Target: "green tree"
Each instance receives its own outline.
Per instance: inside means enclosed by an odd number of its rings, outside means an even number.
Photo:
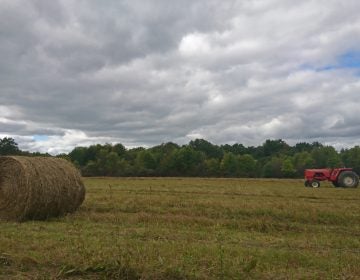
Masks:
[[[105,171],[105,174],[108,176],[116,176],[120,175],[122,166],[121,165],[121,160],[117,153],[115,152],[110,152],[105,155],[105,162],[103,162]]]
[[[220,165],[222,175],[226,177],[236,177],[238,172],[238,159],[233,153],[229,152],[225,153]]]
[[[171,173],[180,176],[201,176],[203,173],[205,156],[203,152],[195,151],[191,146],[186,146],[174,151],[172,154],[170,168],[171,166]]]
[[[312,168],[315,166],[315,162],[310,153],[305,151],[304,152],[296,153],[294,156],[294,166],[296,170],[297,176],[303,176],[304,172],[304,170],[308,168]]]
[[[282,159],[278,157],[273,157],[263,166],[262,173],[262,177],[269,178],[281,178],[282,176],[281,167],[282,169]]]
[[[111,151],[111,152],[106,148],[99,150],[96,161],[89,161],[84,169],[84,173],[88,176],[132,176],[136,175],[131,167],[128,162],[124,159],[119,157],[118,153]]]
[[[267,140],[261,145],[257,147],[251,146],[247,147],[239,144],[217,146],[203,139],[196,139],[181,147],[171,142],[163,144],[147,149],[140,147],[128,150],[121,144],[99,144],[88,147],[76,147],[67,155],[86,175],[131,176],[214,176],[237,177],[286,177],[303,176],[304,169],[309,168],[340,167],[345,163],[348,167],[352,167],[360,173],[360,147],[356,146],[350,149],[342,150],[340,155],[332,146],[323,146],[320,142],[307,143],[303,142],[290,146],[282,140]],[[14,142],[6,138],[1,140],[2,154],[9,153],[9,146],[14,148]],[[44,155],[39,153],[23,152],[16,148],[10,153],[20,153],[26,155]]]
[[[270,156],[284,154],[282,155],[288,154],[289,150],[290,152],[290,147],[287,143],[280,139],[277,140],[273,140],[267,139],[263,145],[262,144],[263,150],[263,154],[265,157]]]
[[[82,169],[81,167],[81,172],[83,176],[99,176],[101,175],[99,169],[98,171],[98,166],[96,162],[92,160],[91,159]]]
[[[232,145],[226,144],[221,146],[221,147],[224,152],[230,152],[234,154],[235,155],[243,155],[247,153],[248,153],[248,149],[242,144],[236,143]]]
[[[237,175],[240,177],[254,177],[256,172],[256,161],[251,155],[247,154],[243,155],[238,156],[238,162],[237,166],[238,170],[237,171]]]
[[[129,149],[126,154],[126,159],[130,164],[134,165],[135,161],[137,157],[138,153],[145,151],[146,149],[142,147],[137,147],[135,148]]]
[[[210,158],[212,159],[206,159],[204,163],[205,167],[205,171],[204,174],[205,176],[214,177],[220,176],[220,162],[219,160],[215,158]]]
[[[86,165],[88,160],[87,160],[86,156],[88,149],[89,148],[83,147],[75,147],[69,154],[69,159],[70,157],[71,161],[75,163],[75,165],[80,166],[84,166]]]
[[[174,151],[180,149],[180,148],[177,144],[170,142],[166,143],[163,143],[160,145],[155,146],[149,149],[149,151],[153,156],[156,163],[156,169],[155,174],[162,176],[170,176],[171,163],[172,159],[172,155]]]
[[[135,171],[138,176],[147,176],[154,175],[156,167],[156,163],[154,157],[151,152],[147,150],[143,150],[138,153],[136,158],[135,161]]]
[[[330,146],[325,146],[314,149],[312,152],[312,156],[315,162],[315,166],[318,168],[331,168],[344,166],[343,165],[340,155],[337,152],[334,147]]]
[[[109,149],[103,148],[97,154],[97,158],[96,162],[97,168],[99,175],[104,176],[113,176],[113,170],[117,167],[113,165],[116,165],[117,155],[116,153],[112,153],[111,156],[108,150]]]
[[[215,145],[214,145],[207,141],[203,139],[196,139],[191,141],[190,140],[189,146],[193,148],[195,151],[199,151],[204,153],[208,158],[216,158],[221,159],[223,155],[223,152],[221,148]]]
[[[295,177],[296,173],[296,170],[291,159],[291,158],[287,157],[289,158],[285,158],[282,162],[281,170],[282,176],[283,177],[287,178],[291,178]]]
[[[117,155],[121,157],[125,156],[126,152],[126,150],[125,146],[120,143],[115,144],[112,148],[112,151],[116,153],[117,153]]]
[[[310,143],[302,142],[298,142],[293,148],[293,151],[294,149],[295,153],[304,152],[311,152],[313,149],[323,147],[323,145],[321,143],[317,142]]]
[[[359,174],[360,174],[360,148],[359,146],[355,146],[355,147],[345,150],[342,151],[341,154],[343,161],[346,167],[349,167],[355,169],[353,170]]]
[[[13,138],[10,138],[6,137],[2,139],[0,139],[0,155],[19,155],[21,152],[18,147],[18,145]]]
[[[162,154],[160,155],[168,154],[172,153],[174,150],[178,150],[180,148],[179,145],[176,144],[171,142],[166,142],[168,143],[163,143],[160,145],[155,146],[149,149],[152,153],[153,154]]]

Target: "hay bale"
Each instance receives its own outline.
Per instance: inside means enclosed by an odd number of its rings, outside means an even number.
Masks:
[[[0,158],[0,220],[22,221],[30,219],[40,220],[58,216],[73,212],[82,204],[85,196],[85,189],[79,173],[75,167],[69,162],[63,159],[47,157],[4,156]]]

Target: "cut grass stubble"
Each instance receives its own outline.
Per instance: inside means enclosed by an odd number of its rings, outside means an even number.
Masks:
[[[1,223],[0,252],[0,279],[12,277],[19,279],[33,278],[114,279],[224,279],[319,278],[356,278],[360,273],[358,265],[360,258],[360,197],[358,189],[336,189],[326,184],[320,189],[304,188],[301,180],[208,179],[164,178],[94,178],[85,180],[87,195],[85,202],[77,213],[45,222]]]

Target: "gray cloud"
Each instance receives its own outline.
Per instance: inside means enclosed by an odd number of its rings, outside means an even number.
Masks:
[[[296,4],[291,0],[243,1],[228,1],[219,5],[219,1],[169,1],[163,0],[141,1],[86,1],[64,0],[53,1],[37,0],[5,0],[0,3],[0,136],[14,136],[22,148],[56,153],[70,150],[76,145],[88,145],[99,142],[121,142],[127,146],[152,145],[167,141],[184,143],[199,136],[218,144],[240,142],[249,145],[258,145],[268,138],[281,138],[293,143],[300,141],[319,141],[340,147],[357,144],[360,136],[360,119],[357,115],[359,85],[359,68],[341,65],[340,56],[360,52],[360,2],[353,0],[344,2],[337,0],[304,1]],[[47,135],[44,139],[38,139],[33,135]]]

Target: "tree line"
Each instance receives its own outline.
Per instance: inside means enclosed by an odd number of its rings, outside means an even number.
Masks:
[[[291,146],[281,139],[273,140],[268,139],[261,146],[245,146],[238,143],[234,144],[216,145],[202,139],[195,139],[184,145],[180,145],[170,142],[148,148],[141,147],[128,149],[122,144],[98,144],[87,147],[75,147],[69,154],[61,154],[56,156],[68,159],[78,167],[84,176],[169,176],[210,177],[296,178],[302,178],[305,168],[313,168],[352,167],[358,174],[360,170],[360,146],[336,151],[334,147],[324,145],[318,142],[309,143],[303,142]],[[51,156],[47,154],[33,153],[21,151],[13,138],[2,138],[0,142],[0,155],[38,155]]]

